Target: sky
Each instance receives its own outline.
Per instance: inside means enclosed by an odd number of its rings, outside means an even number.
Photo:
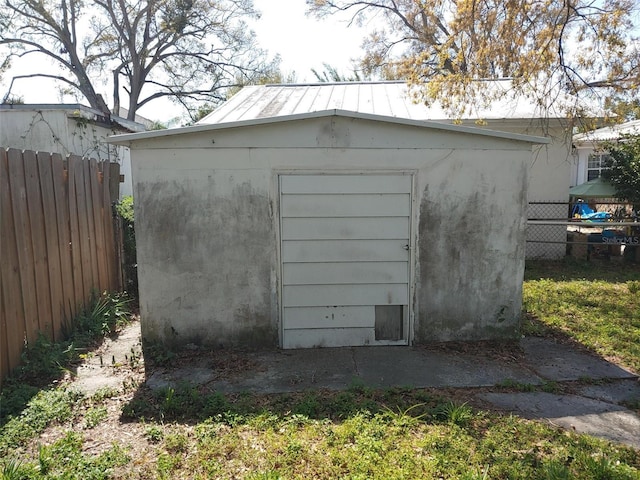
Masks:
[[[306,6],[304,0],[254,0],[254,4],[262,13],[262,18],[253,26],[259,43],[273,54],[278,53],[282,58],[282,69],[284,73],[295,72],[298,82],[317,81],[311,70],[323,71],[323,63],[327,63],[337,68],[340,73],[348,74],[352,72],[351,60],[360,56],[360,47],[366,32],[355,25],[348,26],[349,16],[333,16],[320,20],[305,15]]]
[[[260,20],[251,23],[251,28],[255,31],[258,44],[272,56],[279,54],[281,58],[281,70],[285,75],[295,73],[296,82],[313,82],[317,80],[311,70],[324,71],[323,63],[327,63],[338,70],[341,74],[349,75],[352,71],[352,60],[360,56],[362,40],[366,34],[365,30],[354,25],[348,27],[348,16],[338,17],[334,16],[321,20],[305,16],[306,7],[305,0],[254,0],[255,8],[262,12]],[[68,97],[62,100],[55,85],[48,81],[28,79],[17,82],[11,92],[16,96],[23,96],[25,103],[75,103]],[[140,110],[140,114],[154,120],[166,122],[181,114],[181,110],[169,101],[152,101]],[[5,79],[10,78],[12,74],[33,71],[26,61],[21,64],[16,61],[16,68],[5,75]],[[105,87],[106,98],[111,98],[107,87]],[[6,80],[2,90],[3,94],[7,87]]]

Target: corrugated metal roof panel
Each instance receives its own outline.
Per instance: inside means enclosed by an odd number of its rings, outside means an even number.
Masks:
[[[426,120],[448,122],[452,120],[451,115],[437,103],[427,106],[413,101],[409,88],[404,82],[346,82],[338,83],[267,85],[245,87],[229,100],[200,121],[200,125],[308,113],[335,109],[415,120]],[[548,118],[565,118],[564,111],[544,111],[536,100],[522,96],[514,97],[509,91],[510,85],[509,81],[493,81],[490,87],[501,92],[500,98],[486,108],[477,108],[462,116],[462,120],[482,119],[487,120]]]
[[[574,135],[573,139],[575,143],[589,143],[616,140],[623,135],[640,135],[640,120],[632,121],[607,127],[600,128],[592,131]]]

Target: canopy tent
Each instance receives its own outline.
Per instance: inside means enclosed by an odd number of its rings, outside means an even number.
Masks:
[[[588,181],[580,185],[569,188],[569,194],[571,197],[590,198],[611,198],[615,197],[616,191],[614,186],[600,176],[598,178]]]

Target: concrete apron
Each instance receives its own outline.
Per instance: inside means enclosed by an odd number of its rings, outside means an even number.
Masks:
[[[406,347],[370,347],[248,352],[229,352],[239,361],[238,368],[220,370],[215,368],[206,354],[194,355],[193,364],[180,368],[156,369],[147,377],[146,386],[154,390],[191,383],[222,393],[278,393],[324,389],[339,390],[355,386],[365,386],[373,388],[401,387],[424,388],[456,388],[493,387],[507,383],[539,385],[544,383],[582,380],[583,384],[574,395],[560,395],[542,392],[526,392],[504,393],[480,391],[475,396],[495,408],[527,418],[545,420],[557,426],[627,444],[640,449],[640,418],[622,404],[640,402],[640,382],[638,377],[616,365],[563,344],[540,338],[525,338],[519,343],[525,356],[517,362],[500,361],[481,354],[457,353]],[[127,328],[117,340],[108,343],[104,358],[125,362],[127,354],[140,349],[139,322]],[[104,386],[99,374],[113,370],[97,364],[79,368],[75,385],[77,389],[90,391],[92,386]]]
[[[478,355],[431,351],[420,348],[394,347],[370,347],[294,350],[245,353],[253,368],[222,377],[204,365],[153,373],[146,383],[152,390],[187,382],[205,385],[213,391],[225,393],[253,392],[258,393],[278,393],[322,389],[339,390],[359,385],[375,388],[399,387],[430,388],[452,387],[456,388],[491,387],[507,383],[540,385],[547,382],[590,380],[593,384],[581,387],[577,395],[559,395],[541,392],[478,393],[477,397],[497,408],[526,418],[545,420],[555,425],[634,446],[640,449],[640,418],[621,404],[640,400],[640,383],[635,375],[616,365],[563,344],[540,338],[524,338],[520,344],[525,356],[522,362],[508,363]]]

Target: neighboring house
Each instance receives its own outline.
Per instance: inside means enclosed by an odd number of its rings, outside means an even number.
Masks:
[[[72,154],[120,163],[120,172],[124,179],[120,186],[120,195],[132,195],[132,187],[130,156],[128,148],[107,144],[106,140],[110,135],[125,133],[146,131],[145,125],[114,116],[106,117],[100,111],[78,104],[1,104],[0,109],[0,148],[13,148],[58,153],[64,156]]]
[[[515,100],[508,90],[510,83],[506,81],[491,82],[494,89],[503,89],[501,99],[492,103],[491,107],[474,110],[454,122],[450,114],[437,104],[429,106],[415,103],[406,84],[402,82],[367,82],[273,85],[265,85],[245,87],[223,105],[201,120],[198,124],[216,124],[224,122],[244,121],[295,114],[303,114],[331,109],[339,109],[363,113],[389,116],[401,119],[426,120],[450,124],[455,123],[493,130],[549,137],[552,143],[535,148],[530,159],[529,178],[526,194],[529,202],[568,202],[568,181],[571,163],[571,126],[565,111],[543,110],[535,100],[520,97]],[[551,242],[546,244],[533,244],[527,251],[527,257],[559,258],[565,255],[566,230],[561,226],[531,226],[528,231],[529,238],[535,239],[544,238]],[[531,208],[530,215],[538,219],[550,218],[557,219],[565,216],[566,205],[557,204]],[[485,217],[476,221],[491,221]]]
[[[580,185],[588,181],[598,178],[606,167],[608,156],[607,152],[602,149],[602,143],[609,141],[615,141],[623,135],[640,135],[640,120],[633,121],[601,128],[591,131],[574,135],[573,140],[576,160],[571,172],[571,186]]]
[[[142,334],[145,341],[173,347],[194,344],[209,346],[259,346],[291,348],[326,346],[402,345],[442,341],[514,338],[518,333],[522,305],[528,173],[533,147],[550,142],[547,138],[389,116],[333,109],[277,116],[219,119],[216,123],[113,137],[110,142],[131,147],[134,185],[138,271]]]

